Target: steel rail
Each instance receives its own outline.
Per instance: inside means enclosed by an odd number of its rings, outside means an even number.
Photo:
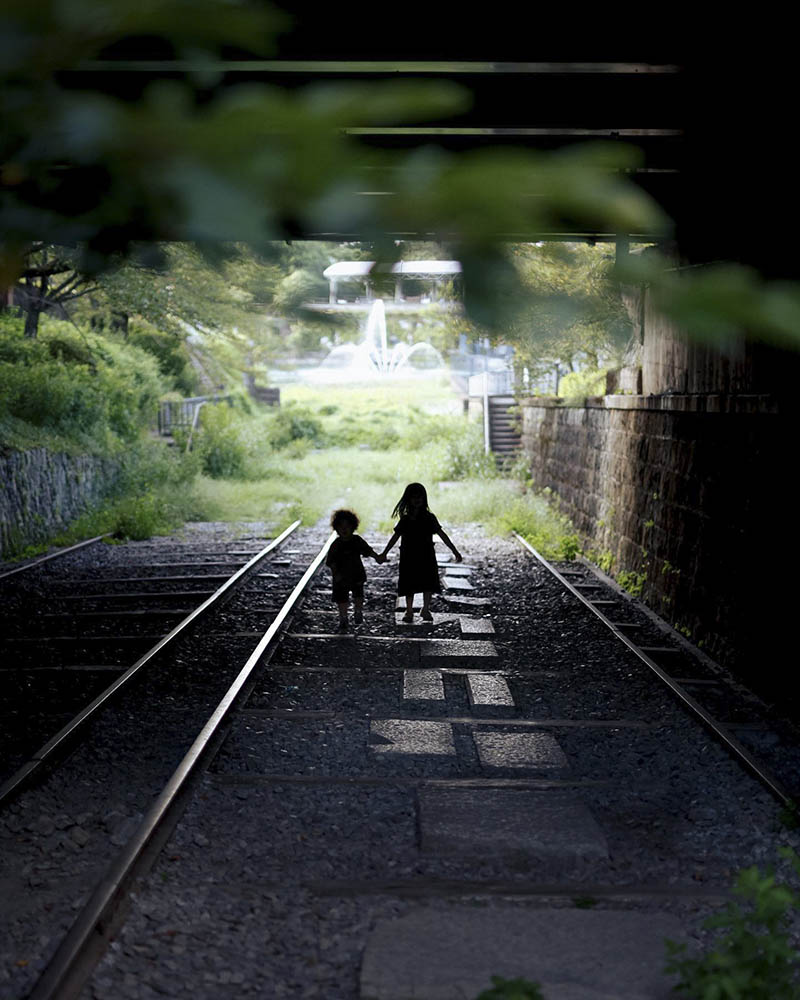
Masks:
[[[773,775],[716,719],[679,684],[645,653],[604,614],[587,599],[526,540],[516,532],[512,532],[515,538],[568,590],[598,618],[659,678],[695,717],[719,740],[730,754],[747,770],[784,806],[795,811],[797,798]]]
[[[111,533],[105,533],[94,537],[65,548],[61,549],[8,571],[0,573],[0,580],[35,567],[49,560],[62,556],[86,546],[93,544],[107,537],[110,537]]]
[[[48,741],[0,787],[0,809],[25,786],[55,760],[60,750],[92,719],[166,646],[186,631],[196,620],[213,607],[250,573],[266,556],[285,541],[298,527],[301,522],[298,518],[234,574],[220,587],[147,651],[140,658]]]
[[[322,564],[336,533],[332,532],[246,661],[239,673],[151,807],[134,835],[114,861],[80,912],[28,996],[28,1000],[70,1000],[78,995],[121,921],[117,919],[134,880],[145,873],[167,840],[180,817],[181,806],[187,803],[192,784],[220,745],[223,724],[257,666],[265,656],[271,656],[282,628],[311,580]]]

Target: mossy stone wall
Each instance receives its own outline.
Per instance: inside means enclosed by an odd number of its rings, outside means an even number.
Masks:
[[[120,474],[119,465],[115,461],[94,456],[53,453],[41,448],[22,451],[11,450],[0,452],[0,558],[9,558],[28,545],[39,543],[66,527],[79,516],[96,507],[115,491]]]

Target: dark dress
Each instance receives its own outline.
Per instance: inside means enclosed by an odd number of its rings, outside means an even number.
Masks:
[[[434,549],[433,535],[441,530],[437,519],[430,511],[422,511],[414,519],[408,515],[403,515],[393,530],[400,535],[400,548],[399,571],[397,594],[403,596],[428,592],[441,592],[441,587]]]

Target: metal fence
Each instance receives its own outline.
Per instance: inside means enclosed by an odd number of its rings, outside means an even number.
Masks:
[[[185,398],[180,400],[160,401],[158,417],[158,433],[162,436],[171,436],[177,430],[191,430],[198,410],[203,404],[215,404],[225,402],[231,405],[232,401],[232,396],[200,396]]]

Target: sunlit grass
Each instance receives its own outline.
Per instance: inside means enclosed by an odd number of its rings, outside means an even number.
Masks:
[[[322,406],[334,406],[354,415],[398,407],[411,406],[430,413],[444,413],[457,414],[461,412],[461,399],[453,390],[448,376],[443,375],[421,378],[397,379],[388,378],[371,380],[370,382],[319,386],[297,383],[281,386],[281,399],[283,403],[295,402],[316,409]]]
[[[201,477],[196,484],[196,519],[227,521],[266,521],[273,532],[299,516],[306,523],[314,523],[341,504],[356,510],[362,520],[360,531],[376,542],[392,530],[392,510],[408,481],[421,481],[427,486],[430,506],[447,530],[465,523],[482,524],[490,534],[505,534],[514,529],[529,539],[542,554],[551,558],[565,558],[577,544],[570,523],[553,509],[546,498],[526,490],[518,480],[469,478],[455,482],[439,482],[426,474],[430,468],[434,444],[429,449],[376,452],[357,449],[328,449],[301,457],[275,459],[274,475],[259,481],[218,480]]]

